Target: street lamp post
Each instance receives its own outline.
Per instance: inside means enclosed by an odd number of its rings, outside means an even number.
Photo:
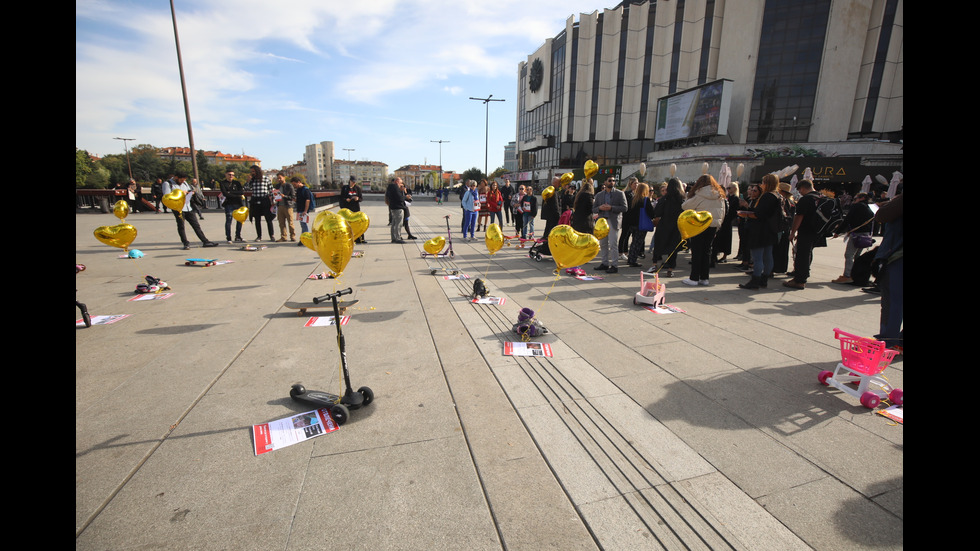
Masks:
[[[349,148],[343,148],[343,150],[348,152],[348,160],[349,164],[348,167],[349,177],[353,175],[353,167],[351,163],[351,154],[350,152],[354,151],[357,149]]]
[[[439,184],[438,188],[442,188],[443,167],[441,155],[441,147],[442,143],[451,143],[446,140],[430,140],[431,143],[439,143]]]
[[[126,154],[128,168],[129,172],[129,176],[132,181],[133,176],[127,142],[130,141],[134,141],[134,139],[116,137],[113,139],[124,141],[124,146]]]
[[[488,167],[488,135],[489,113],[489,102],[494,101],[502,102],[506,100],[502,99],[492,99],[492,93],[486,98],[478,98],[470,97],[471,100],[482,101],[486,107],[485,141],[485,171],[484,173],[485,177],[489,178]]]

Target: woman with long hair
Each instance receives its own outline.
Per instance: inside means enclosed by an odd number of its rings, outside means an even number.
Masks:
[[[738,286],[747,289],[757,289],[767,286],[768,279],[772,273],[774,264],[773,249],[778,241],[779,221],[781,214],[781,200],[777,193],[779,181],[777,176],[773,174],[767,174],[762,178],[762,182],[759,187],[759,198],[754,207],[750,210],[739,211],[739,216],[746,218],[748,222],[746,230],[749,248],[753,259],[753,271],[750,281]]]
[[[502,230],[503,226],[502,208],[503,198],[497,182],[492,181],[486,194],[486,203],[489,214],[489,223],[494,223],[495,219]]]
[[[653,229],[652,218],[654,210],[650,197],[649,186],[645,183],[637,183],[627,215],[632,216],[632,229],[633,233],[627,255],[628,267],[642,267],[637,261],[644,249],[647,233]]]
[[[660,268],[665,270],[665,277],[672,277],[677,258],[676,251],[681,240],[680,232],[677,226],[677,220],[683,209],[684,196],[683,185],[677,178],[671,178],[667,183],[666,189],[663,195],[656,203],[654,217],[656,229],[654,236],[653,266],[646,272],[652,274],[658,271],[656,264],[666,255],[667,257]]]
[[[573,210],[571,218],[571,227],[576,231],[582,233],[592,234],[594,229],[594,223],[592,213],[594,201],[594,188],[591,179],[586,179],[576,194],[573,203]],[[586,275],[580,265],[575,267],[566,268],[566,274],[573,275]]]
[[[732,247],[733,227],[737,218],[737,213],[739,205],[739,186],[738,182],[733,182],[728,185],[727,194],[728,205],[726,214],[721,226],[716,234],[712,250],[713,257],[712,260],[721,263],[727,262],[727,257],[732,253]],[[720,253],[721,257],[717,258]]]
[[[709,227],[687,240],[692,256],[690,277],[681,282],[691,286],[709,286],[709,273],[713,240],[717,231],[721,226],[726,214],[727,200],[726,192],[711,175],[704,174],[692,185],[688,193],[688,200],[682,204],[682,209],[710,213],[712,217]]]
[[[749,248],[749,231],[748,233],[749,222],[748,218],[740,216],[738,220],[738,224],[739,246],[736,258],[741,261],[737,268],[744,270],[751,270],[752,266],[751,252]],[[759,198],[759,188],[758,184],[749,184],[746,189],[744,199],[739,199],[739,211],[748,210],[752,210],[758,202]]]

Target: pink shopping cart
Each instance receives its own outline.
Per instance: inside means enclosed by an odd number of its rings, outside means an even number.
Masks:
[[[851,334],[834,328],[835,337],[840,343],[842,361],[836,367],[834,371],[822,371],[817,375],[820,384],[832,386],[860,400],[861,404],[870,409],[877,407],[882,399],[886,398],[896,405],[903,405],[903,390],[892,387],[885,378],[879,375],[885,370],[897,353],[897,351],[888,349],[884,342]],[[848,385],[857,383],[856,389]]]

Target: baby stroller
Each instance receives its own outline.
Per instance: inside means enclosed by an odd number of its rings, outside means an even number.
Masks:
[[[540,262],[544,256],[551,256],[550,249],[546,238],[544,239],[538,239],[533,241],[533,244],[528,251],[528,257]]]

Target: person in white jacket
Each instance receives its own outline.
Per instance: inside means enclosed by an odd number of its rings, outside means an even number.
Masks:
[[[709,270],[713,239],[718,229],[722,225],[727,209],[727,196],[724,190],[711,175],[704,174],[691,187],[687,193],[688,198],[682,205],[683,210],[693,210],[697,212],[706,211],[711,214],[712,218],[709,228],[687,240],[692,256],[690,278],[681,281],[685,284],[693,286],[709,286]]]

